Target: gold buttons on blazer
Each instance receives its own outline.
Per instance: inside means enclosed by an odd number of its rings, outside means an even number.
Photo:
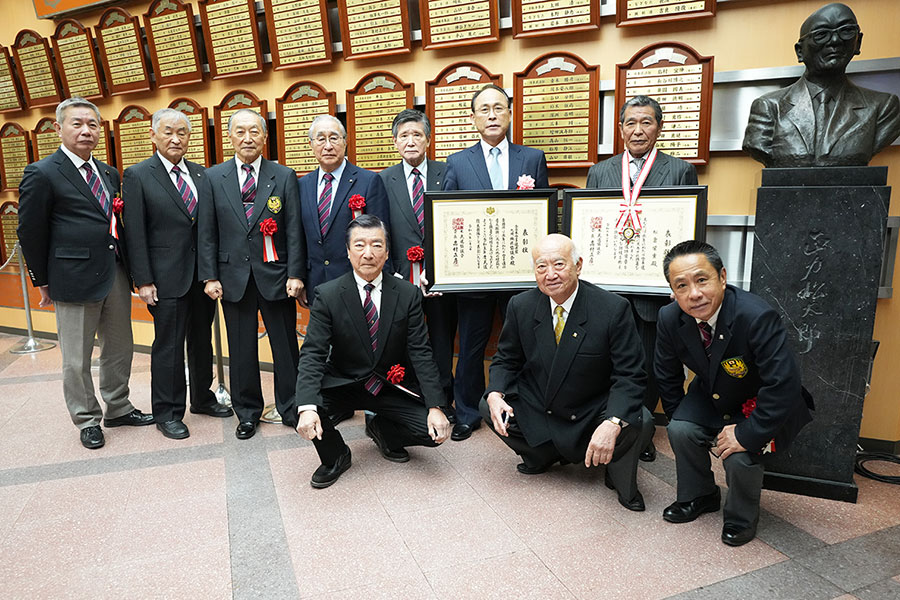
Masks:
[[[718,400],[720,399],[720,395],[718,393],[714,393],[712,396],[712,397],[714,400]]]

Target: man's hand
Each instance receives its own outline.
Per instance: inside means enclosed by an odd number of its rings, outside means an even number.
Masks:
[[[216,300],[222,297],[222,288],[221,283],[217,280],[209,280],[205,285],[204,291],[211,299]]]
[[[618,436],[621,431],[621,427],[605,419],[596,429],[593,434],[587,449],[585,459],[585,467],[609,464],[612,458],[615,446],[615,442]]]
[[[437,443],[443,443],[450,435],[452,428],[446,416],[440,408],[433,407],[428,409],[427,424],[427,429],[432,439]]]
[[[309,308],[307,290],[304,286],[297,295],[297,299],[300,304],[303,308]]]
[[[718,435],[716,441],[716,446],[720,452],[719,457],[723,460],[734,453],[747,451],[737,440],[734,433],[736,425],[726,425]]]
[[[158,300],[157,289],[153,283],[138,287],[138,293],[142,301],[149,306],[155,306]]]
[[[321,440],[323,431],[320,418],[316,410],[304,410],[299,416],[297,428],[297,432],[304,438],[311,441],[315,438]]]
[[[425,271],[423,270],[420,275],[420,289],[422,290],[424,297],[437,297],[442,296],[442,292],[435,292],[425,291],[429,283],[425,275]]]
[[[288,278],[286,284],[286,292],[289,297],[294,298],[298,298],[300,293],[303,289],[304,285],[301,279],[297,278]]]
[[[52,306],[53,302],[49,294],[49,286],[47,285],[37,287],[41,297],[39,303],[39,307],[45,307]]]
[[[504,400],[503,395],[498,392],[490,392],[486,400],[489,406],[492,423],[495,431],[500,435],[506,437],[508,436],[507,427],[508,419],[514,416],[513,408]]]

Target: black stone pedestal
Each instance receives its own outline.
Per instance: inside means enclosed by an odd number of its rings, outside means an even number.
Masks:
[[[858,491],[852,477],[871,355],[876,303],[890,197],[886,167],[831,167],[825,168],[764,169],[758,194],[752,268],[751,289],[780,312],[801,367],[803,384],[812,393],[816,406],[813,422],[806,426],[787,453],[775,456],[765,475],[764,488],[854,502]]]

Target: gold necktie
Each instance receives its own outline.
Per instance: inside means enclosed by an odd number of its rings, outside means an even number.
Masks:
[[[559,343],[565,326],[564,309],[560,304],[555,309],[555,313],[557,317],[557,321],[554,330],[557,345]]]

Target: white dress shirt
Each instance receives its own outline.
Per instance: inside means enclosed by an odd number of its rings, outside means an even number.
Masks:
[[[241,165],[245,164],[236,154],[235,156],[236,167],[237,173],[239,190],[242,189],[248,175]],[[250,165],[252,166],[254,178],[258,186],[261,162],[262,162],[262,155],[260,154]]]
[[[496,147],[500,149],[500,154],[498,158],[500,164],[503,179],[504,189],[507,189],[509,184],[509,144],[508,139],[504,137]],[[482,139],[480,142],[485,162],[487,168],[493,159],[490,154],[492,146]]]
[[[177,165],[180,170],[182,179],[183,179],[191,190],[194,196],[194,198],[199,200],[199,197],[196,186],[186,166],[184,159],[182,158]],[[172,172],[172,168],[176,165],[172,163],[165,157],[161,153],[157,152],[157,155],[168,173],[170,179],[177,191],[178,187],[176,175]]]
[[[89,161],[83,159],[61,144],[60,148],[64,153],[72,162],[79,173],[85,180],[87,183],[87,177],[85,172],[82,167],[84,164],[89,162],[91,167],[98,176],[102,189],[106,192],[107,198],[111,201],[113,197],[110,193],[105,184],[102,176],[100,176],[100,168],[96,161],[92,155]]]
[[[329,208],[333,207],[334,202],[341,178],[347,163],[346,157],[341,163],[331,174],[334,178],[331,183],[331,205]],[[317,171],[318,175],[317,182],[316,205],[317,204],[321,196],[325,186],[325,181],[324,177],[325,173],[321,167]]]
[[[414,187],[414,178],[412,171],[414,168],[418,170],[422,179],[423,187],[423,191],[427,189],[427,157],[419,165],[414,167],[404,160],[402,162],[405,178],[410,200],[413,205],[414,201],[413,191]]]

